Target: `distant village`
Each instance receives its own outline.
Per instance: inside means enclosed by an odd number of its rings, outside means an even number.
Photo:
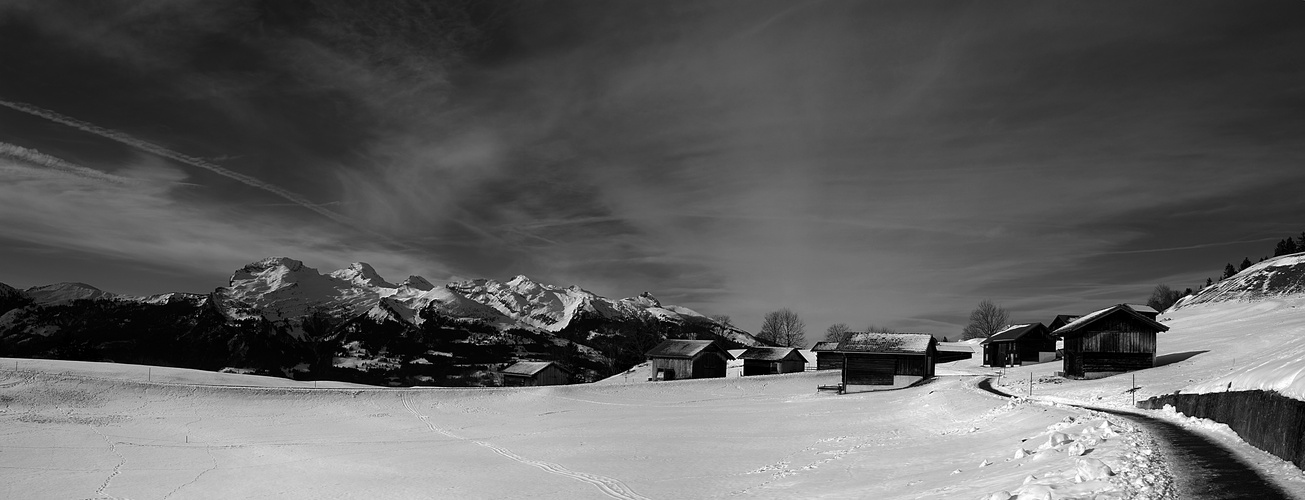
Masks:
[[[841,370],[840,384],[816,387],[841,393],[905,388],[935,377],[935,365],[980,357],[982,366],[996,368],[1043,363],[1063,363],[1058,375],[1071,379],[1092,379],[1154,367],[1157,349],[1157,333],[1169,330],[1157,320],[1159,312],[1150,306],[1135,304],[1119,304],[1081,315],[1059,314],[1048,323],[1037,322],[1010,325],[986,337],[960,342],[939,342],[933,333],[850,332],[842,341],[817,341],[809,350],[792,347],[753,347],[729,350],[720,340],[667,339],[646,352],[647,362],[624,373],[628,381],[666,382],[675,380],[785,374],[824,370]],[[523,360],[499,370],[503,386],[540,386],[572,383],[572,372],[556,361]]]

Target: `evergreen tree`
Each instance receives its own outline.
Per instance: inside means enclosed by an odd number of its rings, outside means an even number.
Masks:
[[[1236,268],[1230,263],[1227,263],[1223,274],[1220,280],[1229,278],[1235,275],[1237,272]]]
[[[1206,280],[1205,287],[1213,286],[1212,285],[1213,283],[1211,278],[1207,277],[1207,282]]]
[[[1244,258],[1243,262],[1241,263],[1239,271],[1243,271],[1252,266],[1254,264],[1248,259],[1250,258]]]

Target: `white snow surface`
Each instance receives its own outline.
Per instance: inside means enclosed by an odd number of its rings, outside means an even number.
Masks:
[[[949,377],[904,390],[843,395],[813,390],[838,379],[836,372],[665,382],[492,389],[443,389],[315,388],[305,382],[138,366],[0,358],[0,498],[83,498],[529,498],[552,499],[599,498],[1010,498],[1168,498],[1168,479],[1148,437],[1115,418],[1052,405],[998,398],[970,387],[973,377]],[[209,383],[281,387],[217,388]]]

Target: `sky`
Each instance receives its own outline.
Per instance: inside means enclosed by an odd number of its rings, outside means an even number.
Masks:
[[[289,256],[325,272],[363,260],[393,282],[417,274],[435,281],[526,276],[615,298],[650,292],[664,302],[730,318],[755,333],[766,312],[789,307],[805,321],[810,341],[834,323],[958,336],[975,304],[987,298],[1010,310],[1013,322],[1033,322],[1146,299],[1157,284],[1196,289],[1230,263],[1272,255],[1275,242],[1305,230],[1305,29],[1305,2],[1112,1],[1108,2],[666,1],[448,2],[319,0],[0,0],[0,281],[18,288],[71,280],[126,294],[212,291],[243,265],[270,256]]]

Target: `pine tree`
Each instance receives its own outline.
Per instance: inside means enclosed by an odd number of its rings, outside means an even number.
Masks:
[[[1220,280],[1229,278],[1235,275],[1237,272],[1236,268],[1230,263],[1227,263],[1223,274]]]
[[[1248,259],[1250,258],[1246,257],[1241,264],[1240,267],[1239,271],[1243,271],[1252,266],[1254,264]]]
[[[1207,280],[1205,286],[1206,287],[1212,286],[1213,283],[1211,278],[1207,277]]]

